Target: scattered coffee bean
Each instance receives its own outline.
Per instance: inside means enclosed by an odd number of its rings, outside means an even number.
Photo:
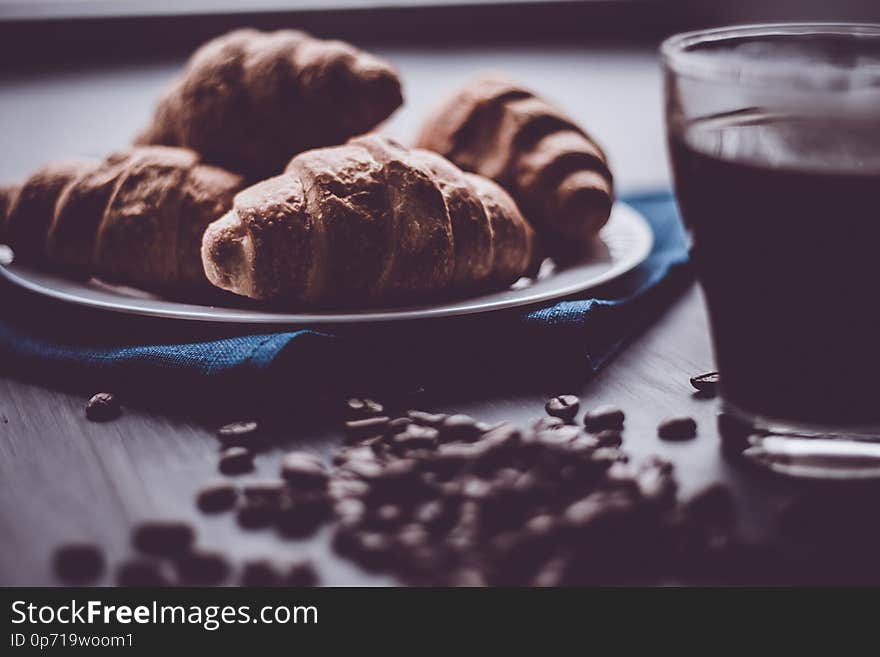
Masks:
[[[366,515],[366,505],[360,499],[349,497],[341,500],[334,507],[334,511],[339,522],[344,525],[353,526],[358,526]]]
[[[118,418],[121,414],[121,406],[116,396],[111,393],[102,392],[96,394],[89,399],[85,407],[85,411],[87,419],[98,422],[109,421]]]
[[[444,414],[438,414],[430,413],[418,410],[410,410],[407,415],[414,423],[424,426],[437,427],[443,423],[447,416]]]
[[[82,584],[91,582],[98,578],[104,571],[105,561],[103,553],[99,547],[93,544],[84,542],[82,543],[70,543],[57,548],[54,554],[53,561],[55,572],[64,582]]]
[[[694,389],[707,396],[714,396],[718,390],[720,380],[718,372],[710,372],[691,377],[690,382]]]
[[[453,440],[466,442],[475,439],[482,433],[476,421],[472,417],[462,414],[456,414],[445,417],[436,427],[440,432],[440,439],[445,442]]]
[[[175,560],[175,567],[179,578],[186,584],[204,586],[220,584],[229,574],[230,566],[226,558],[221,553],[204,551],[202,552],[193,552],[184,555]]]
[[[218,482],[204,487],[198,492],[196,500],[198,508],[206,513],[215,513],[225,511],[234,507],[237,500],[238,493],[236,487],[230,483],[222,482]]]
[[[537,432],[535,437],[542,442],[549,444],[553,443],[558,444],[569,443],[580,437],[582,431],[578,426],[563,424],[550,430],[544,430]]]
[[[263,480],[261,481],[250,481],[243,485],[242,491],[246,502],[267,504],[276,507],[280,506],[288,491],[283,481],[279,480]]]
[[[580,401],[577,396],[568,394],[556,396],[547,401],[545,408],[548,415],[559,418],[566,422],[571,422],[578,413],[580,405]]]
[[[245,529],[258,529],[267,527],[273,524],[277,516],[279,507],[263,501],[248,501],[239,507],[236,513],[236,519],[239,525]]]
[[[384,412],[383,406],[377,402],[373,400],[365,398],[351,398],[346,401],[346,408],[347,414],[350,419],[358,419],[373,416],[381,416]]]
[[[149,559],[136,558],[121,563],[116,570],[116,582],[119,586],[130,587],[162,587],[169,586],[171,582],[161,562]]]
[[[282,585],[282,576],[271,561],[262,559],[249,561],[243,564],[241,575],[241,585],[248,587],[274,587]]]
[[[304,452],[289,452],[283,458],[281,464],[281,475],[290,486],[297,490],[316,490],[325,488],[328,480],[328,475],[321,461],[314,455]]]
[[[383,435],[391,419],[386,416],[376,416],[364,419],[345,422],[345,433],[349,442],[356,442],[368,438]]]
[[[281,508],[276,517],[276,527],[284,535],[290,537],[303,537],[311,535],[328,519],[332,510],[328,500],[325,495],[298,495],[290,500]]]
[[[284,581],[286,586],[295,587],[313,587],[317,585],[318,581],[318,576],[311,562],[307,560],[303,560],[291,564],[287,571]]]
[[[683,416],[669,418],[665,420],[658,425],[658,435],[661,439],[669,441],[679,441],[688,440],[696,436],[697,426],[695,420],[690,417]]]
[[[217,430],[217,436],[221,444],[225,447],[240,447],[253,448],[256,444],[261,442],[258,423],[254,421],[241,421],[228,424],[221,427]]]
[[[532,429],[537,432],[550,429],[555,429],[566,425],[565,421],[560,418],[553,416],[548,416],[537,419],[532,425]]]
[[[390,442],[393,447],[404,451],[422,449],[433,449],[437,446],[440,433],[437,429],[413,424],[404,431],[393,436]]]
[[[229,475],[240,474],[252,471],[254,468],[254,456],[251,451],[243,447],[230,447],[221,452],[218,466],[221,473]]]
[[[619,430],[610,429],[606,429],[595,434],[595,439],[599,447],[621,447],[623,440],[622,435]]]
[[[391,420],[386,427],[384,435],[387,437],[393,436],[406,430],[409,426],[413,425],[413,421],[407,417],[399,417]]]
[[[639,491],[646,500],[652,503],[664,505],[671,505],[675,500],[677,484],[673,476],[673,465],[669,462],[654,456],[646,461],[638,470],[635,480]]]
[[[134,547],[143,553],[160,556],[176,556],[189,550],[195,538],[195,533],[191,526],[183,522],[170,520],[155,520],[141,523],[134,529],[132,539]]]
[[[591,432],[598,432],[603,430],[612,429],[619,430],[623,428],[625,417],[624,412],[620,409],[616,407],[608,405],[604,405],[587,412],[584,418],[584,424],[587,430]]]

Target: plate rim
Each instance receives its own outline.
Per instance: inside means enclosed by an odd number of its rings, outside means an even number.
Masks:
[[[612,219],[627,222],[630,230],[637,234],[637,245],[627,257],[615,263],[605,271],[580,283],[570,284],[564,287],[524,296],[487,302],[485,298],[496,293],[428,306],[396,309],[313,313],[275,313],[271,311],[242,309],[233,315],[215,315],[211,311],[218,307],[171,301],[165,303],[177,306],[169,309],[139,306],[136,299],[130,300],[122,299],[120,303],[91,298],[35,282],[18,274],[7,266],[0,265],[0,274],[13,284],[37,294],[75,305],[125,314],[170,319],[241,325],[268,324],[338,324],[371,323],[445,318],[493,312],[534,305],[593,289],[630,272],[646,260],[654,246],[654,234],[648,222],[640,212],[628,203],[616,201],[612,209]]]

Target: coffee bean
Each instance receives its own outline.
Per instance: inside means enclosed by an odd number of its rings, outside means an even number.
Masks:
[[[720,381],[719,372],[709,372],[691,377],[690,382],[694,389],[707,396],[713,396],[717,393]]]
[[[281,475],[290,486],[297,490],[313,490],[326,488],[328,475],[321,461],[311,454],[304,452],[289,452],[283,458],[281,464]]]
[[[413,517],[419,523],[429,528],[436,529],[446,521],[451,519],[451,505],[445,504],[441,499],[434,499],[423,503],[414,510]]]
[[[230,447],[221,452],[218,466],[221,473],[229,475],[240,474],[252,471],[254,468],[254,456],[251,451],[243,447]]]
[[[105,565],[104,555],[100,548],[94,544],[82,542],[65,544],[57,548],[54,554],[53,561],[55,572],[65,582],[82,584],[94,581],[103,573]]]
[[[228,424],[221,427],[217,430],[217,436],[221,444],[225,447],[238,447],[255,448],[256,445],[262,442],[262,438],[259,433],[259,424],[255,421],[241,421]]]
[[[121,406],[116,396],[112,393],[101,392],[96,394],[89,399],[85,408],[85,413],[88,420],[99,422],[108,421],[118,418],[121,414]]]
[[[636,475],[636,481],[639,491],[644,498],[652,503],[668,505],[674,502],[677,485],[673,476],[673,467],[671,463],[654,456],[641,466]]]
[[[342,500],[361,497],[365,496],[368,492],[370,486],[365,482],[358,479],[350,479],[339,477],[334,477],[328,485],[328,493],[333,499]]]
[[[577,414],[580,406],[580,401],[578,397],[574,395],[567,394],[553,397],[546,402],[545,409],[548,415],[560,418],[566,422],[572,421]]]
[[[527,533],[535,537],[544,537],[548,536],[554,532],[558,525],[556,518],[549,514],[541,514],[531,518],[525,525],[525,529]]]
[[[271,561],[261,559],[248,561],[243,564],[240,579],[241,584],[246,587],[274,587],[282,585],[282,575]]]
[[[116,582],[119,586],[130,587],[164,587],[172,584],[161,562],[149,559],[135,558],[121,563],[116,570]]]
[[[599,447],[617,447],[621,446],[623,439],[621,433],[617,430],[611,429],[607,429],[596,433],[595,438]]]
[[[414,423],[409,417],[399,417],[391,420],[386,427],[384,434],[387,437],[391,437],[404,431]]]
[[[373,400],[365,398],[351,398],[346,401],[346,408],[347,416],[351,419],[357,419],[381,415],[385,412],[383,406]]]
[[[669,418],[665,420],[658,425],[658,435],[661,439],[669,441],[679,441],[691,439],[696,437],[697,425],[694,419],[690,417],[683,416]]]
[[[565,421],[558,417],[552,416],[547,416],[538,419],[532,423],[532,429],[536,432],[555,429],[566,425]]]
[[[180,579],[186,584],[207,586],[219,584],[228,577],[230,566],[226,558],[218,552],[200,551],[202,552],[193,552],[182,556],[175,560],[175,568]]]
[[[286,586],[295,587],[315,587],[318,583],[318,576],[311,562],[306,560],[293,563],[288,567],[284,582]]]
[[[408,550],[414,550],[427,545],[430,540],[430,536],[424,527],[417,523],[412,523],[404,526],[398,531],[396,539],[398,544]]]
[[[399,525],[403,518],[403,514],[399,506],[392,504],[384,504],[377,509],[375,516],[378,523],[385,526],[394,526]]]
[[[304,537],[312,534],[330,517],[331,509],[327,498],[322,495],[298,495],[290,500],[281,508],[276,517],[276,527],[284,535],[290,537]]]
[[[364,419],[347,421],[344,428],[348,442],[354,442],[376,436],[383,435],[391,419],[386,416],[376,416]]]
[[[143,553],[161,556],[175,556],[187,551],[195,540],[195,533],[190,525],[180,521],[166,520],[155,520],[143,522],[134,529],[132,539],[134,547]]]
[[[625,452],[618,448],[614,447],[603,447],[595,449],[590,456],[590,460],[595,463],[600,463],[607,467],[615,463],[628,461],[629,457]]]
[[[267,527],[274,523],[279,511],[279,507],[262,500],[260,501],[248,501],[238,508],[236,515],[236,519],[239,525],[245,529],[257,529]]]
[[[409,426],[406,430],[393,436],[390,441],[393,448],[404,451],[422,449],[434,449],[437,445],[440,433],[437,429],[413,424]]]
[[[360,525],[366,515],[367,507],[360,499],[352,498],[346,498],[338,502],[334,507],[334,512],[342,525],[349,526],[355,526]]]
[[[371,459],[358,458],[351,459],[342,464],[340,469],[357,477],[367,480],[372,480],[380,476],[383,471],[383,465],[374,458]]]
[[[389,566],[393,561],[392,552],[393,544],[390,538],[379,532],[361,531],[343,531],[337,533],[334,539],[334,547],[343,554],[348,554],[364,567],[373,570],[380,570]]]
[[[288,490],[283,481],[271,479],[270,480],[252,481],[245,483],[242,488],[244,497],[247,502],[268,504],[267,505],[278,507],[287,494]]]
[[[612,429],[619,430],[623,428],[625,417],[624,412],[620,409],[616,407],[608,405],[604,405],[587,412],[584,418],[584,424],[587,430],[591,432],[598,432],[603,430]]]
[[[477,423],[472,417],[462,414],[455,414],[444,418],[437,427],[440,432],[440,439],[443,441],[469,441],[477,438],[482,433]]]
[[[218,482],[204,487],[198,492],[196,500],[198,508],[206,513],[215,513],[225,511],[234,507],[238,496],[237,490],[234,485],[224,482]]]
[[[581,434],[581,429],[576,426],[564,424],[553,429],[540,431],[535,436],[536,439],[545,444],[567,444],[579,438]]]
[[[539,567],[530,585],[534,587],[557,587],[563,584],[569,564],[565,558],[555,558],[546,562]]]
[[[407,415],[414,423],[424,426],[437,427],[443,423],[447,416],[444,414],[435,414],[417,410],[410,410]]]

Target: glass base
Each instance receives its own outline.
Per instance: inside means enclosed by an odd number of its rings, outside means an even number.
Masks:
[[[755,434],[766,434],[796,437],[838,439],[866,441],[880,441],[880,422],[853,426],[845,425],[824,425],[820,423],[812,423],[795,421],[752,413],[722,398],[721,404],[723,413],[728,414],[740,422],[751,427]]]

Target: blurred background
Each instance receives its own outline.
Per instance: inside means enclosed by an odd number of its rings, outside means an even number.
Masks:
[[[71,155],[99,155],[126,144],[145,122],[160,91],[199,43],[235,27],[249,26],[266,29],[297,27],[321,36],[343,38],[386,57],[398,67],[404,81],[406,102],[384,129],[405,142],[411,141],[429,108],[478,72],[491,69],[529,86],[561,105],[607,148],[620,191],[669,185],[662,121],[661,78],[655,49],[663,37],[678,31],[722,24],[779,20],[843,20],[880,21],[880,2],[873,0],[353,0],[0,0],[0,181],[22,176],[51,159]]]

